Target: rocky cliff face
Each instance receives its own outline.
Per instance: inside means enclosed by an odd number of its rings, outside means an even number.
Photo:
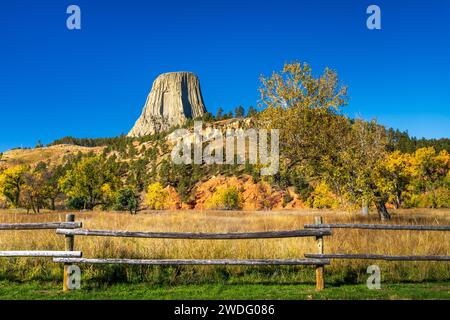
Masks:
[[[189,118],[195,118],[203,115],[206,111],[201,92],[199,80],[195,74],[188,72],[174,72],[160,75],[154,82],[150,94],[149,94],[141,115],[127,136],[135,137],[147,135],[167,130],[174,125],[181,125]]]

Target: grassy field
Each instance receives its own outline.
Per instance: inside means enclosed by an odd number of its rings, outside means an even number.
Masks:
[[[192,299],[235,300],[264,300],[268,299],[279,300],[293,300],[344,299],[380,299],[387,300],[410,299],[450,299],[450,283],[404,284],[384,284],[380,290],[370,290],[364,285],[353,285],[331,286],[320,292],[314,290],[314,285],[277,285],[273,284],[267,285],[258,284],[236,285],[216,284],[168,286],[158,286],[143,284],[119,284],[95,288],[85,288],[63,293],[59,284],[34,282],[24,283],[7,282],[3,281],[0,285],[0,299],[10,299],[67,300],[79,299],[88,300],[100,299],[105,300],[158,300],[171,299],[188,300]]]
[[[326,269],[325,280],[330,289],[323,293],[314,293],[314,267],[303,266],[265,267],[225,266],[119,266],[115,265],[99,266],[81,265],[83,283],[88,283],[91,290],[72,293],[66,297],[81,298],[143,297],[154,298],[187,297],[198,298],[205,297],[214,292],[224,299],[233,296],[233,290],[239,297],[260,298],[305,298],[310,294],[318,298],[334,298],[353,294],[356,299],[362,291],[361,298],[388,298],[395,296],[395,290],[404,292],[398,298],[412,298],[422,296],[426,298],[448,298],[448,282],[450,278],[450,264],[445,262],[392,262],[357,260],[335,260]],[[376,214],[365,217],[356,214],[306,210],[280,211],[237,212],[203,211],[176,211],[146,212],[135,215],[113,212],[76,212],[76,219],[82,222],[85,229],[100,229],[158,231],[223,232],[283,230],[303,228],[304,223],[312,223],[315,215],[323,216],[325,222],[379,223]],[[145,258],[178,258],[193,259],[212,258],[302,258],[304,253],[316,251],[314,238],[297,238],[250,240],[188,240],[85,237],[76,236],[74,250],[81,250],[84,257]],[[332,237],[325,238],[325,253],[365,253],[399,255],[450,255],[450,234],[446,232],[389,231],[348,230],[335,230]],[[15,293],[31,299],[39,290],[35,285],[42,283],[50,299],[54,291],[57,298],[62,276],[62,266],[52,263],[51,259],[11,258],[0,258],[0,296],[14,299]],[[0,250],[64,250],[63,236],[56,235],[54,231],[0,231]],[[392,223],[407,224],[430,224],[437,225],[450,224],[450,210],[417,210],[394,210]],[[0,223],[59,221],[64,221],[65,212],[34,214],[27,214],[21,211],[3,210],[0,214]],[[385,287],[380,291],[368,291],[365,287],[367,266],[375,263],[381,268],[382,282]],[[108,290],[101,290],[103,285],[108,286]]]

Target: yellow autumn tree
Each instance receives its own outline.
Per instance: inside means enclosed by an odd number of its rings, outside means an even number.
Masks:
[[[308,205],[314,208],[324,208],[335,209],[339,207],[339,201],[336,195],[332,191],[325,181],[321,181],[315,188],[307,200]]]
[[[167,203],[169,194],[168,193],[162,186],[159,182],[157,182],[148,186],[147,192],[146,195],[146,203],[149,207],[150,209],[157,210],[162,210],[167,208]]]
[[[402,207],[405,195],[412,180],[411,167],[412,162],[411,155],[407,153],[403,153],[399,151],[395,151],[386,155],[385,158],[379,161],[374,171],[376,178],[376,184],[384,193],[389,194],[389,200],[394,204],[395,208]]]
[[[16,166],[7,169],[3,171],[0,175],[0,194],[6,198],[7,202],[13,207],[20,207],[20,199],[21,193],[25,184],[25,176],[29,169],[27,166]]]
[[[421,206],[435,208],[448,206],[450,194],[447,176],[450,170],[450,156],[448,152],[444,150],[436,154],[436,150],[432,147],[423,148],[417,149],[412,156],[411,166],[410,170],[413,177],[412,187],[416,194],[416,200],[411,202],[413,206]]]
[[[243,199],[242,195],[236,187],[231,187],[227,188],[222,186],[221,188],[217,188],[213,194],[205,203],[206,208],[210,209],[229,210],[237,210],[242,208],[243,204]]]

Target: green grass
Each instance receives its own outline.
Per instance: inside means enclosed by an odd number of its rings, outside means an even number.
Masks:
[[[379,290],[370,290],[363,284],[353,285],[331,286],[320,292],[315,291],[313,285],[244,284],[218,284],[196,285],[164,286],[158,286],[142,284],[119,284],[95,288],[85,288],[64,293],[61,289],[61,283],[43,282],[26,282],[22,283],[6,281],[0,281],[0,299],[49,299],[53,300],[92,299],[125,299],[144,299],[148,300],[157,299],[218,299],[222,300],[245,299],[293,299],[297,300],[328,299],[450,299],[450,283],[418,283],[386,284]]]

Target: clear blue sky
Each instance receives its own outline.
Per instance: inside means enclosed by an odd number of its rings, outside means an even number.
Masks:
[[[404,130],[418,137],[450,137],[450,0],[408,1],[404,0],[291,1],[282,0],[257,2],[226,0],[191,1],[85,0],[14,0],[0,3],[0,151],[19,146],[34,146],[39,139],[44,143],[68,135],[79,137],[106,137],[128,132],[139,115],[153,81],[158,74],[171,71],[192,71],[199,75],[207,108],[214,114],[219,105],[228,111],[239,105],[257,105],[259,76],[282,68],[283,63],[297,60],[309,62],[317,74],[326,66],[336,69],[342,81],[349,85],[350,103],[345,112],[352,117],[359,115],[367,119],[375,117],[383,124]],[[66,27],[66,7],[71,4],[79,4],[82,14],[82,31],[69,31]],[[382,30],[369,31],[366,27],[366,7],[371,4],[380,5],[382,13]]]

